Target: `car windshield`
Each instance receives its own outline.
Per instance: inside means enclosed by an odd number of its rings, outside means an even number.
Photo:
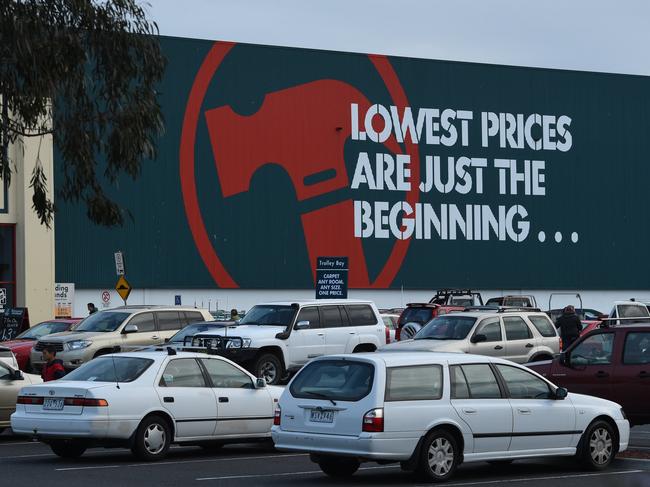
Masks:
[[[44,336],[55,333],[66,331],[72,326],[68,323],[62,322],[45,322],[37,325],[27,330],[16,337],[16,339],[36,340]]]
[[[447,340],[460,340],[466,338],[476,321],[476,318],[467,316],[456,316],[453,314],[448,314],[436,318],[431,321],[416,334],[414,340],[426,339]]]
[[[414,322],[418,323],[423,324],[431,320],[432,316],[433,308],[429,307],[409,307],[404,310],[398,321],[399,325],[403,325],[410,322]]]
[[[206,323],[204,324],[195,324],[189,325],[184,328],[171,337],[169,341],[171,343],[183,343],[187,337],[191,337],[198,333],[217,328],[223,328],[223,325],[214,323]]]
[[[112,332],[118,329],[125,319],[130,316],[130,313],[118,312],[112,312],[104,311],[102,312],[98,312],[91,315],[82,321],[75,331],[80,332]]]
[[[149,359],[134,357],[104,356],[95,359],[83,365],[65,376],[65,381],[115,382],[131,382],[138,378],[154,361]]]
[[[353,361],[354,360],[327,360],[315,361],[303,368],[292,382],[290,388],[291,395],[298,398],[321,399],[333,401],[339,400],[346,401],[357,401],[368,395],[372,387],[374,375],[374,367],[371,363]]]
[[[257,305],[247,312],[245,316],[239,323],[241,325],[264,325],[289,326],[293,321],[296,311],[295,307],[284,305]]]

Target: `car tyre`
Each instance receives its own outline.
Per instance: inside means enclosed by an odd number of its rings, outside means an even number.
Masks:
[[[449,432],[443,429],[431,431],[422,444],[419,461],[415,472],[417,477],[425,481],[438,482],[443,482],[449,479],[453,474],[459,463],[460,454],[458,443],[453,435]]]
[[[81,457],[87,448],[86,444],[78,440],[54,440],[50,442],[50,449],[59,457],[69,459],[73,459]]]
[[[333,478],[346,478],[351,476],[359,469],[360,463],[358,460],[352,458],[338,457],[322,457],[318,459],[318,464],[323,472],[327,475]]]
[[[275,385],[279,384],[284,374],[283,366],[281,360],[274,354],[270,353],[266,353],[259,356],[255,363],[254,369],[255,377],[264,378],[267,384],[271,385]]]
[[[616,435],[612,426],[607,421],[596,421],[589,426],[581,438],[577,456],[585,467],[590,470],[602,470],[608,467],[614,458],[616,453]]]
[[[139,458],[146,461],[156,461],[165,458],[169,450],[171,442],[171,430],[167,421],[162,416],[153,415],[145,418],[140,424],[135,434],[134,443],[132,449],[133,454]]]

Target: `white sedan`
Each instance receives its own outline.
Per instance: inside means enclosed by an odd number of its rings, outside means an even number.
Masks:
[[[223,357],[161,349],[148,351],[101,356],[87,363],[60,380],[23,388],[19,394],[15,413],[10,417],[13,432],[37,438],[49,444],[56,455],[68,458],[79,457],[90,446],[128,446],[136,456],[147,461],[165,458],[171,443],[218,447],[226,443],[269,439],[275,406],[282,390],[257,379],[242,368]]]
[[[456,353],[410,352],[386,352],[367,354],[341,355],[318,358],[310,362],[294,377],[282,396],[275,417],[273,437],[277,450],[306,451],[327,475],[337,477],[351,476],[363,461],[400,462],[404,470],[414,470],[427,481],[444,481],[451,477],[459,464],[482,461],[506,463],[516,459],[551,456],[574,456],[590,469],[607,468],[617,452],[626,450],[629,439],[629,424],[618,404],[591,396],[568,393],[537,374],[512,362],[484,356]]]

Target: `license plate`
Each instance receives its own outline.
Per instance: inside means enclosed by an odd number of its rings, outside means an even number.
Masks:
[[[334,410],[311,410],[310,417],[310,422],[327,423],[333,423],[334,414]]]
[[[62,398],[47,398],[44,400],[43,409],[46,410],[62,410],[64,406],[64,399]]]

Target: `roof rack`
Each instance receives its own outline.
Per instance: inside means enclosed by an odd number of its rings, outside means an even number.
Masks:
[[[497,306],[484,305],[482,306],[469,306],[464,308],[463,310],[464,312],[477,311],[491,311],[495,312],[499,311],[500,308]]]
[[[541,308],[527,307],[511,307],[503,306],[498,308],[498,313],[519,312],[541,312]]]
[[[597,320],[601,322],[598,326],[600,328],[607,328],[615,326],[635,325],[640,324],[645,324],[650,325],[650,317],[630,317],[626,318],[616,317],[604,318]],[[617,322],[624,322],[622,323],[615,323]]]

